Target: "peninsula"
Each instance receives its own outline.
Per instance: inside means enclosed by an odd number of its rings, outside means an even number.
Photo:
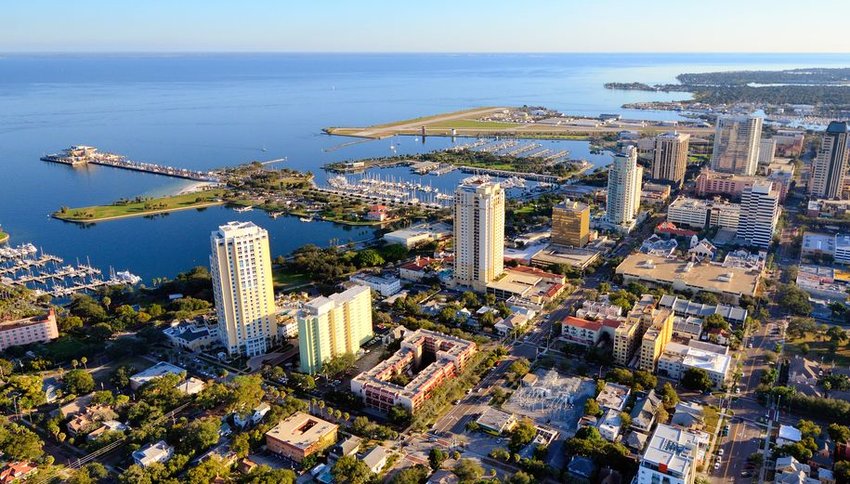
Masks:
[[[75,208],[62,207],[51,215],[55,218],[70,222],[81,223],[93,223],[139,216],[154,215],[189,209],[196,209],[225,204],[224,196],[228,191],[224,189],[213,189],[204,191],[157,198],[138,197],[131,200],[121,199],[110,205],[104,205]]]

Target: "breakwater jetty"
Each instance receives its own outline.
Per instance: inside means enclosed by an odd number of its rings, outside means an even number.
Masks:
[[[216,183],[220,181],[219,177],[213,172],[207,171],[199,171],[156,164],[132,161],[121,155],[98,151],[95,147],[83,145],[76,145],[57,153],[43,156],[39,159],[44,161],[64,164],[77,167],[92,164],[173,177],[204,182],[212,182]]]

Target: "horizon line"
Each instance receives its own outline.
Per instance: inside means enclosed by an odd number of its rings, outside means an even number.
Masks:
[[[366,54],[375,55],[395,55],[399,54],[412,55],[440,54],[447,55],[600,55],[804,55],[835,56],[850,55],[850,51],[844,52],[776,51],[777,52],[757,51],[415,51],[372,51],[368,50],[358,51],[260,50],[123,50],[101,50],[57,51],[46,50],[40,51],[19,50],[21,51],[0,51],[0,55],[189,55],[218,54],[288,54],[311,55],[362,55]]]

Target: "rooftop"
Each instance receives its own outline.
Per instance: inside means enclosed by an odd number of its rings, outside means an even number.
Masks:
[[[703,369],[710,372],[723,374],[727,374],[731,365],[731,357],[727,355],[717,353],[696,347],[683,345],[678,343],[670,342],[664,348],[663,354],[662,358],[671,359],[681,362],[683,366]]]
[[[669,474],[671,472],[676,476],[684,477],[690,475],[697,452],[698,442],[690,431],[659,423],[642,457],[642,463],[650,463],[656,468],[666,468]]]
[[[266,436],[300,449],[306,449],[311,445],[316,442],[329,433],[337,430],[338,426],[332,423],[303,412],[297,412],[297,413],[280,422],[265,434]]]
[[[663,257],[640,253],[629,255],[617,268],[615,273],[640,279],[660,282],[667,284],[685,285],[686,287],[742,295],[754,296],[762,274],[758,271],[709,263],[698,264],[670,257]]]
[[[625,406],[627,400],[631,390],[627,386],[611,383],[606,383],[604,387],[596,398],[596,399],[600,406],[604,408],[614,409],[618,411],[622,410]]]
[[[186,370],[182,368],[163,361],[162,361],[144,370],[131,376],[130,380],[136,383],[136,385],[142,385],[154,379],[170,374],[176,374],[178,375],[185,372]]]

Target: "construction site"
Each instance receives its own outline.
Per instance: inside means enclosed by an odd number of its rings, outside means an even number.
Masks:
[[[549,425],[557,428],[568,435],[572,435],[576,431],[576,426],[583,413],[584,402],[595,395],[595,382],[589,378],[566,377],[554,369],[540,369],[527,375],[522,384],[502,407],[503,411],[531,418],[537,425]]]

